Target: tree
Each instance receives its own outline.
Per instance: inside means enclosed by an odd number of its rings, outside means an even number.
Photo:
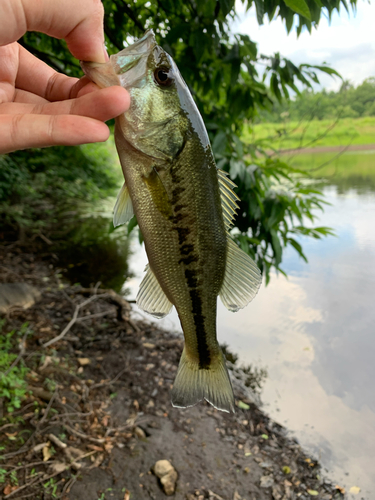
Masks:
[[[235,223],[234,236],[244,250],[255,258],[268,279],[271,267],[280,270],[283,248],[291,244],[305,260],[301,245],[295,238],[302,234],[318,238],[328,233],[326,228],[308,228],[305,224],[306,218],[314,221],[314,209],[322,207],[323,200],[319,192],[309,188],[303,181],[303,173],[295,171],[275,156],[268,157],[266,151],[271,145],[245,144],[242,138],[243,129],[256,118],[260,111],[270,109],[273,102],[289,99],[290,91],[299,92],[297,84],[311,89],[312,82],[319,83],[318,71],[338,76],[335,70],[325,65],[317,66],[302,64],[298,67],[278,53],[271,55],[259,54],[255,42],[246,35],[230,33],[230,25],[235,16],[235,0],[135,0],[129,3],[124,0],[103,0],[105,11],[105,30],[110,54],[117,52],[149,28],[153,28],[159,43],[175,60],[192,93],[205,121],[211,140],[218,167],[227,171],[238,186],[238,193],[241,199],[239,215]],[[243,1],[248,9],[255,4],[258,22],[262,25],[265,14],[270,20],[279,16],[284,22],[289,33],[295,25],[298,35],[304,28],[310,31],[317,26],[323,13],[331,16],[334,10],[349,9],[346,0],[253,0]],[[79,65],[66,50],[64,42],[49,39],[40,33],[27,33],[21,41],[24,46],[51,65],[72,75],[81,75]],[[264,65],[264,73],[260,75],[257,69],[259,63]],[[351,7],[355,8],[356,0],[350,0]]]

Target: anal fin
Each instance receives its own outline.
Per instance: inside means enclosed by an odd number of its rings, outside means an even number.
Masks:
[[[173,305],[169,300],[162,289],[155,275],[148,264],[145,270],[147,271],[140,285],[140,288],[136,298],[136,302],[139,307],[146,312],[158,318],[162,318],[171,312]]]

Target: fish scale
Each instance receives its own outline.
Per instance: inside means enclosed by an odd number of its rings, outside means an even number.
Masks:
[[[137,298],[139,307],[159,318],[169,313],[174,305],[178,313],[185,339],[185,344],[172,392],[172,404],[177,407],[189,407],[205,399],[218,409],[229,412],[234,411],[234,397],[224,357],[217,340],[216,327],[217,295],[229,310],[235,311],[247,305],[256,294],[261,282],[261,274],[254,261],[235,245],[228,232],[238,205],[232,181],[216,167],[207,133],[202,119],[192,97],[173,60],[156,42],[153,32],[148,30],[144,37],[110,58],[108,64],[81,63],[87,75],[101,87],[120,84],[130,92],[131,102],[129,110],[116,119],[115,140],[125,179],[115,206],[114,226],[125,223],[135,214],[142,232],[149,261]]]

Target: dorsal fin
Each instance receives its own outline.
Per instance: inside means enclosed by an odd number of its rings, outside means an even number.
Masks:
[[[222,170],[217,169],[219,184],[222,206],[225,226],[227,230],[232,226],[234,218],[236,211],[239,207],[236,202],[240,199],[238,197],[234,192],[232,188],[237,186],[229,177],[227,173]]]

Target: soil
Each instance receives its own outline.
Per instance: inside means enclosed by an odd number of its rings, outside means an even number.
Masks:
[[[249,381],[248,373],[241,378],[239,369],[232,365],[237,409],[234,415],[225,414],[204,403],[186,410],[171,408],[170,391],[176,372],[184,340],[175,334],[158,329],[154,324],[132,319],[131,306],[113,291],[90,288],[72,287],[61,281],[60,271],[33,252],[15,246],[0,248],[0,282],[25,282],[38,288],[41,293],[41,299],[27,310],[17,307],[7,312],[2,334],[19,329],[28,321],[29,334],[18,340],[13,352],[20,353],[18,363],[28,367],[27,381],[29,390],[19,409],[10,414],[6,413],[6,397],[2,403],[4,415],[0,423],[2,454],[0,465],[0,499],[46,499],[59,498],[75,500],[122,500],[165,499],[166,495],[153,471],[156,461],[168,459],[179,475],[173,499],[179,500],[285,500],[317,498],[323,500],[343,498],[343,492],[322,476],[319,463],[305,452],[283,427],[271,420],[262,410],[253,393],[243,381]],[[42,346],[65,330],[65,337],[47,347]]]

